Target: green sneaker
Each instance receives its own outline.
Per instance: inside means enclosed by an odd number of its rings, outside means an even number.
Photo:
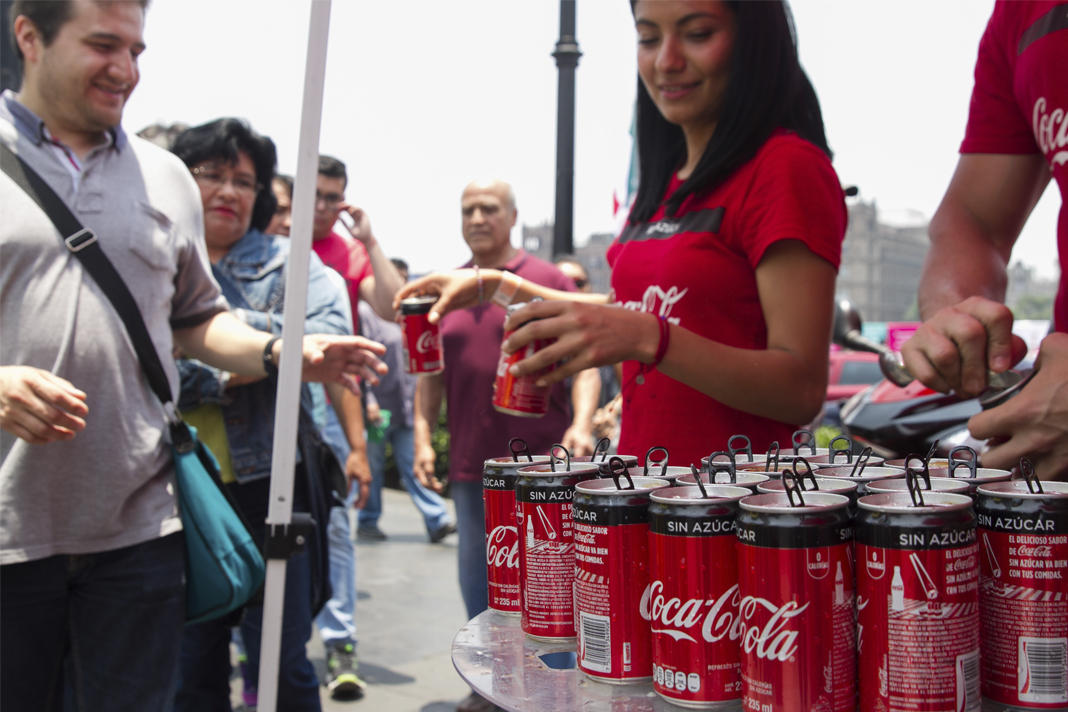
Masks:
[[[326,685],[333,699],[357,699],[362,696],[366,683],[357,676],[358,661],[355,651],[355,646],[351,643],[340,644],[327,646],[327,654],[326,658],[327,674]]]

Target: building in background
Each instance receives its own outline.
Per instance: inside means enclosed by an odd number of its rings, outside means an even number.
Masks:
[[[1059,274],[1049,280],[1037,276],[1035,269],[1017,261],[1008,268],[1008,282],[1005,302],[1013,312],[1016,319],[1029,320],[1045,320],[1052,319],[1053,304],[1059,282]]]
[[[865,321],[877,322],[918,320],[917,292],[924,260],[929,246],[926,222],[904,226],[897,226],[881,222],[875,202],[859,200],[849,205],[849,222],[837,282],[837,294],[849,299]]]
[[[581,263],[589,276],[593,292],[603,294],[607,293],[611,287],[610,270],[605,257],[607,251],[614,239],[614,233],[592,233],[584,245],[575,244],[574,255]],[[541,224],[532,226],[523,225],[521,245],[526,251],[544,260],[552,262],[553,258],[552,252],[554,227],[552,222],[547,221]]]

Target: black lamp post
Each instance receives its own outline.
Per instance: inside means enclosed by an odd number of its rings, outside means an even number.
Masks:
[[[581,55],[576,36],[576,0],[560,0],[560,34],[553,56],[556,60],[559,73],[558,96],[558,108],[557,159],[553,256],[571,254],[573,250],[574,147],[575,101],[575,72]]]

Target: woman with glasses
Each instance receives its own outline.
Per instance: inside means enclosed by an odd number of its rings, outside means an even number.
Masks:
[[[283,318],[285,277],[290,240],[263,233],[275,211],[276,199],[270,188],[276,165],[275,144],[236,119],[222,119],[185,131],[171,149],[187,164],[203,199],[205,239],[213,274],[236,315],[254,328],[280,335]],[[276,379],[245,377],[219,371],[192,359],[179,359],[182,388],[179,407],[217,457],[226,483],[256,536],[262,542],[269,495]],[[330,501],[321,468],[330,465],[310,417],[308,389],[302,388],[298,462],[293,495],[293,511],[310,511],[321,526],[304,553],[288,560],[278,694],[279,710],[320,710],[319,682],[305,651],[314,611],[325,599],[326,548],[323,530],[329,518]],[[230,620],[222,619],[186,627],[183,643],[180,680],[175,709],[181,711],[230,710]],[[311,255],[305,323],[306,333],[351,334],[350,320],[318,257]],[[249,607],[240,628],[248,651],[248,683],[255,684],[259,666],[262,606]]]
[[[512,315],[505,329],[518,329],[504,344],[510,353],[537,339],[553,337],[557,342],[515,365],[515,374],[527,374],[568,359],[543,379],[552,383],[587,367],[622,362],[622,429],[618,451],[641,456],[652,446],[667,446],[674,464],[696,463],[713,450],[725,450],[730,435],[747,433],[756,448],[789,441],[794,430],[817,415],[825,394],[835,279],[847,220],[843,193],[831,164],[818,98],[799,62],[788,8],[784,2],[632,0],[639,69],[637,123],[640,187],[627,224],[606,255],[612,268],[612,296],[559,293],[523,282],[505,272],[464,270],[430,276],[409,285],[400,296],[422,291],[442,294],[434,309],[441,313],[477,303],[480,297],[505,303],[546,298]]]

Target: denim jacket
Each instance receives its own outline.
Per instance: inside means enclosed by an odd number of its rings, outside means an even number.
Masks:
[[[178,360],[181,388],[179,410],[187,410],[208,403],[220,404],[222,408],[235,476],[240,484],[269,476],[272,458],[276,381],[270,378],[227,390],[228,376],[221,371],[193,359]],[[254,329],[281,335],[283,321],[284,293],[290,240],[251,229],[212,267],[212,271],[232,309]],[[327,275],[319,258],[313,252],[310,264],[304,333],[351,334],[351,323],[338,300],[342,297]],[[301,408],[310,414],[311,397],[305,384],[301,393]],[[302,431],[312,423],[310,418],[300,418]]]

